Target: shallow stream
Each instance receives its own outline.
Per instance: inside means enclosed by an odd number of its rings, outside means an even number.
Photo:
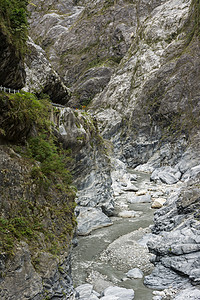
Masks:
[[[141,253],[137,253],[138,265],[135,265],[134,254],[139,251],[135,248],[136,241],[140,240],[144,234],[149,232],[149,225],[153,223],[153,216],[154,210],[150,208],[150,203],[137,203],[135,204],[129,204],[128,209],[142,212],[141,216],[133,218],[128,218],[112,217],[113,225],[99,229],[93,231],[90,235],[78,238],[78,246],[75,247],[72,254],[72,276],[75,287],[84,283],[90,283],[94,285],[94,290],[100,293],[106,288],[111,285],[115,285],[127,288],[132,288],[135,292],[135,300],[148,300],[152,299],[152,291],[143,285],[143,279],[127,279],[125,275],[132,268],[141,266],[139,257]],[[105,253],[105,249],[114,242],[115,247],[119,246],[117,250],[123,252],[123,247],[129,245],[133,256],[133,265],[128,266],[125,262],[126,258],[122,256],[115,261],[115,258],[109,259],[109,249]],[[138,175],[138,179],[135,185],[140,189],[146,188],[148,185],[151,186],[149,179],[149,175],[143,173],[133,172]],[[147,271],[143,271],[146,276],[149,271],[147,267]],[[104,259],[106,254],[108,254],[107,259]],[[123,194],[121,198],[123,201]],[[117,243],[119,238],[119,245]]]

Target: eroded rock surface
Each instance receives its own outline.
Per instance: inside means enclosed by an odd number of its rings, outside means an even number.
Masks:
[[[70,92],[64,84],[59,76],[53,68],[49,61],[48,61],[45,53],[43,49],[37,45],[29,38],[28,43],[27,41],[28,53],[26,56],[25,64],[26,68],[25,67],[26,75],[26,83],[22,90],[34,93],[38,95],[44,93],[48,94],[52,102],[56,103],[65,104],[69,101],[70,96]]]
[[[24,86],[26,73],[25,72],[25,67],[23,61],[23,57],[21,53],[17,51],[16,46],[10,41],[8,36],[1,29],[0,32],[1,45],[0,46],[0,85],[6,87],[16,89],[20,89]]]
[[[184,283],[189,285],[190,282],[194,285],[199,285],[199,278],[200,262],[199,258],[200,250],[199,229],[200,223],[198,214],[199,208],[199,202],[197,192],[199,179],[196,177],[196,182],[183,188],[175,193],[167,202],[164,207],[155,213],[155,224],[153,228],[153,233],[155,234],[152,239],[148,243],[148,247],[152,253],[156,254],[155,269],[151,275],[146,277],[145,282],[148,286],[160,289],[167,288],[171,286],[183,288]],[[184,213],[184,208],[185,200],[187,203],[186,205],[187,209],[187,217]],[[163,280],[164,277],[167,280]]]

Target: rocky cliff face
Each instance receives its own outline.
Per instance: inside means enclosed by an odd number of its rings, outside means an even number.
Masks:
[[[156,166],[165,163],[176,163],[181,156],[186,146],[188,137],[199,122],[198,94],[199,86],[199,40],[194,31],[197,22],[194,7],[196,2],[186,1],[173,2],[165,1],[141,1],[133,3],[126,1],[97,1],[62,2],[40,3],[35,2],[29,7],[32,14],[31,21],[31,35],[45,50],[52,64],[67,86],[71,88],[72,94],[68,104],[76,108],[79,104],[87,105],[96,94],[101,92],[92,103],[92,108],[97,118],[100,130],[104,137],[112,140],[115,145],[115,151],[119,157],[127,162],[129,166],[133,167],[146,162],[159,150],[161,154],[158,162],[157,155],[154,160]],[[184,85],[180,82],[179,78],[183,78]],[[169,150],[169,139],[171,150]]]
[[[13,146],[4,145],[0,146],[1,157],[0,162],[1,174],[0,172],[1,190],[1,208],[0,227],[1,243],[0,268],[1,272],[0,293],[1,299],[43,299],[46,297],[58,297],[62,299],[73,299],[74,294],[72,284],[70,277],[70,237],[69,233],[72,225],[69,220],[70,214],[63,213],[69,199],[69,195],[53,188],[51,191],[42,191],[42,187],[35,183],[31,175],[31,171],[33,167],[28,160],[23,158],[13,150]],[[65,235],[62,242],[62,234]],[[62,252],[57,249],[63,248]],[[65,246],[60,246],[65,243]]]
[[[26,82],[23,90],[28,92],[32,92],[38,95],[47,94],[54,103],[65,104],[67,103],[70,97],[70,92],[68,88],[64,85],[61,79],[52,66],[48,60],[45,53],[43,49],[37,45],[29,38],[27,45],[28,51],[27,49],[27,54],[25,58],[25,62]]]
[[[104,143],[104,142],[98,131],[96,120],[84,111],[74,111],[69,108],[60,108],[60,118],[58,126],[58,132],[60,140],[67,149],[69,146],[72,151],[73,162],[71,166],[71,170],[73,174],[74,182],[78,190],[76,202],[77,204],[76,211],[78,219],[78,234],[83,235],[90,233],[93,229],[111,224],[111,222],[106,215],[110,216],[113,215],[114,210],[113,193],[111,175],[111,162],[109,156],[109,145]]]
[[[65,84],[72,89],[72,98],[71,105],[88,104],[95,95],[103,90],[109,81],[114,69],[115,69],[128,50],[135,36],[140,24],[148,13],[159,4],[155,1],[150,5],[147,3],[132,3],[128,1],[109,1],[80,1],[76,2],[72,1],[54,1],[45,4],[37,1],[32,2],[37,6],[30,6],[31,16],[31,37],[45,49],[52,64],[64,81]]]
[[[18,89],[22,88],[24,86],[25,78],[25,69],[23,61],[22,55],[18,53],[17,52],[16,48],[11,41],[9,42],[8,43],[7,37],[8,36],[1,31],[0,32],[0,37],[1,41],[0,50],[0,66],[1,64],[0,71],[0,85],[11,88]]]
[[[185,148],[189,136],[199,124],[199,110],[198,106],[199,76],[198,70],[199,60],[199,40],[197,36],[190,37],[190,32],[193,22],[190,18],[191,14],[190,1],[176,2],[167,1],[154,10],[150,16],[145,20],[140,28],[140,32],[126,55],[122,61],[118,70],[107,87],[93,103],[93,109],[102,127],[101,132],[105,138],[111,138],[116,146],[116,152],[127,161],[128,165],[133,167],[146,162],[160,149],[160,155],[154,159],[155,166],[168,163],[172,164],[179,159]],[[180,77],[184,79],[180,83]]]
[[[70,185],[70,176],[66,169],[66,161],[61,160],[57,153],[63,151],[62,147],[56,146],[48,120],[50,116],[48,102],[43,103],[30,94],[17,94],[10,96],[1,93],[0,98],[1,123],[0,132],[0,192],[1,196],[0,233],[1,240],[0,247],[0,267],[1,271],[0,280],[0,291],[1,299],[40,299],[49,298],[74,299],[74,293],[70,276],[70,248],[75,224],[74,211],[74,200],[75,194],[73,189]],[[63,153],[65,160],[70,159]]]

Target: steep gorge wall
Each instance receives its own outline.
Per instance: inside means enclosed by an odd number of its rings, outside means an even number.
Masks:
[[[0,191],[1,199],[0,224],[0,235],[1,239],[0,248],[0,299],[41,299],[58,297],[62,299],[74,299],[74,292],[70,275],[70,252],[74,229],[77,224],[74,215],[75,201],[75,191],[71,184],[71,176],[67,170],[67,161],[70,160],[69,153],[64,151],[53,134],[50,119],[50,111],[53,109],[47,100],[38,100],[34,95],[26,93],[11,95],[0,93],[0,100]]]
[[[91,111],[97,118],[100,130],[104,138],[113,141],[115,154],[129,165],[133,167],[146,162],[155,155],[154,162],[154,168],[164,164],[176,164],[185,150],[190,136],[193,136],[199,123],[199,40],[197,32],[198,25],[198,3],[194,1],[91,1],[64,1],[41,3],[35,2],[30,6],[31,16],[31,36],[45,50],[50,61],[64,82],[72,90],[68,105],[76,107],[90,103],[93,97],[98,94],[91,104]]]
[[[53,1],[45,3],[40,1],[35,0],[30,7],[31,15],[31,36],[46,52],[50,61],[67,86],[71,88],[72,92],[72,97],[70,103],[71,106],[87,105],[97,93],[101,92],[108,83],[113,72],[121,60],[127,52],[138,32],[140,25],[154,8],[159,5],[160,1],[134,1],[103,1]]]
[[[174,164],[179,160],[187,144],[188,138],[198,133],[199,118],[199,38],[197,34],[192,34],[195,23],[193,8],[190,1],[166,1],[153,11],[151,15],[142,24],[138,35],[107,87],[92,103],[92,109],[100,124],[100,130],[105,138],[111,139],[116,146],[116,152],[121,158],[126,160],[129,166],[134,167],[141,163],[145,163],[154,155],[157,150],[162,148],[160,158],[155,157],[155,167],[168,163]]]
[[[24,63],[23,59],[25,54],[27,34],[26,1],[22,1],[19,3],[14,0],[10,3],[4,0],[1,1],[0,22],[0,37],[1,41],[0,50],[0,85],[7,87],[18,89],[22,88],[24,84],[25,80],[25,76]]]

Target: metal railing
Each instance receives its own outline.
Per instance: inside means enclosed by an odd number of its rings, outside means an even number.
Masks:
[[[16,90],[11,88],[8,88],[0,86],[0,91],[3,91],[7,93],[15,93],[13,94],[17,93],[20,93],[20,90]]]
[[[20,93],[20,90],[16,90],[11,88],[8,88],[0,86],[0,91],[2,91],[8,93],[14,93],[12,94]],[[63,108],[65,108],[65,106],[61,105],[62,104],[52,103],[51,101],[52,106]]]

